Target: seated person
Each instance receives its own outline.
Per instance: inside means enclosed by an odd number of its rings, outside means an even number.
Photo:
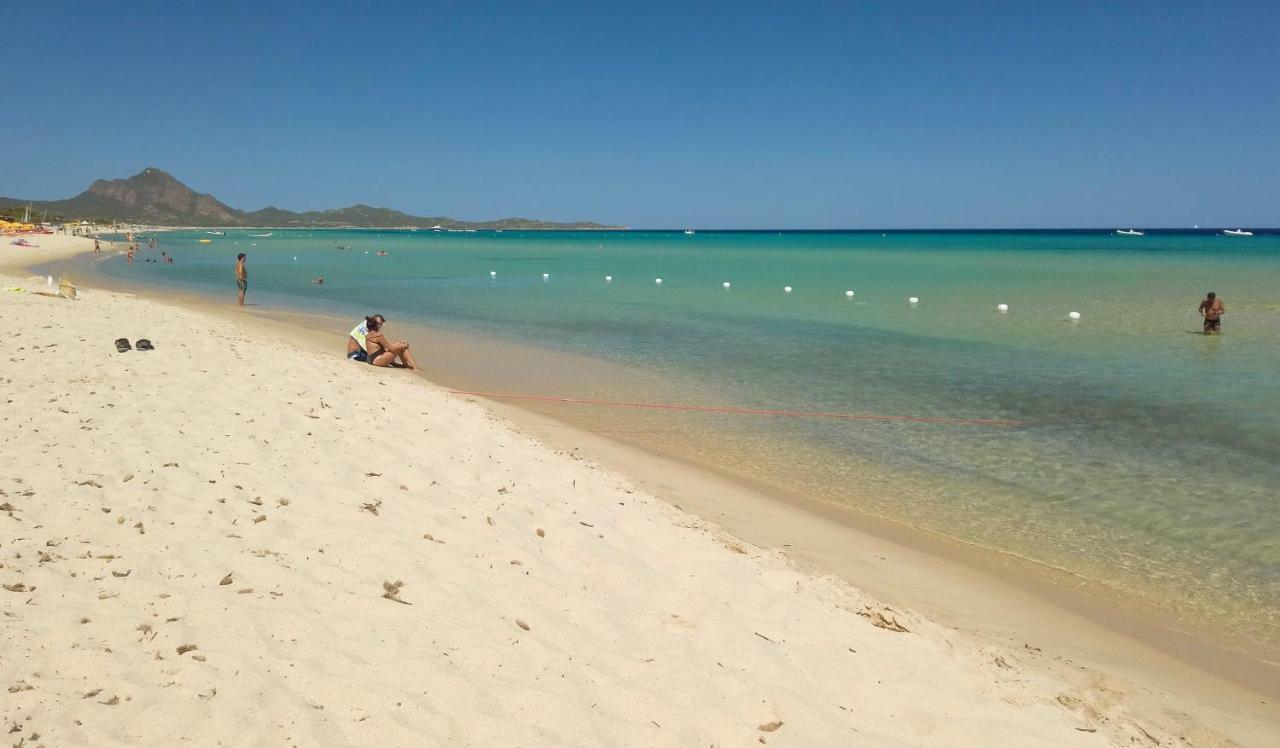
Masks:
[[[367,318],[351,330],[347,343],[347,355],[348,359],[361,362],[367,362],[366,338],[370,322],[376,321],[379,326],[386,321],[384,316],[379,314]]]
[[[409,343],[405,341],[391,341],[385,337],[381,331],[383,323],[375,318],[368,318],[366,340],[368,362],[375,366],[382,367],[393,366],[398,358],[404,368],[414,370],[418,368],[413,358],[409,352]]]

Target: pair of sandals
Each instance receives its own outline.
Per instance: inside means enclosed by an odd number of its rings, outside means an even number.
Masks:
[[[118,352],[122,353],[131,350],[130,342],[125,338],[120,338],[115,341],[115,345]],[[136,343],[136,349],[140,351],[147,351],[154,350],[153,344],[147,339],[139,339]]]

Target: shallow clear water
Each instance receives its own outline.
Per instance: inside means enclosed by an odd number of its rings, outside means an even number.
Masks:
[[[276,230],[270,238],[250,238],[245,230],[210,238],[202,232],[162,234],[160,248],[178,257],[173,266],[111,258],[94,272],[233,296],[233,255],[249,253],[250,300],[361,316],[372,313],[572,351],[656,373],[667,385],[662,392],[627,392],[627,381],[574,382],[591,392],[542,391],[537,394],[682,398],[703,404],[910,416],[1017,419],[1026,425],[1009,427],[615,411],[607,417],[651,438],[756,478],[1075,572],[1160,607],[1192,628],[1227,623],[1254,649],[1275,660],[1280,639],[1280,269],[1280,235],[1231,238],[1202,232],[1123,237],[1102,233],[780,233],[543,232],[465,233]],[[1228,306],[1221,338],[1201,337],[1197,305],[1206,290],[1217,290]]]

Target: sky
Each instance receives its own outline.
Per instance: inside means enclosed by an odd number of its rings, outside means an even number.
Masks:
[[[359,203],[472,220],[512,216],[671,228],[900,228],[1183,226],[1280,226],[1280,3],[1274,2],[765,2],[277,3],[0,2],[9,24],[20,17],[22,33],[8,38],[0,72],[6,91],[0,126],[0,195],[36,199],[70,198],[98,178],[121,178],[155,166],[237,208],[325,209]]]

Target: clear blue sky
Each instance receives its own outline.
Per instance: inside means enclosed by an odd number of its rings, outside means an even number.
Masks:
[[[641,227],[910,227],[1280,225],[1280,2],[1138,2],[610,3],[342,3],[65,3],[5,4],[7,24],[30,25],[5,43],[0,194],[34,198],[69,197],[99,177],[123,177],[154,165],[236,207],[329,208],[362,202],[414,212],[477,219],[511,216],[597,220]]]

